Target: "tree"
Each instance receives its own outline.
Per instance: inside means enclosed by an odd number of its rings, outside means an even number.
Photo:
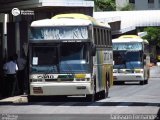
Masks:
[[[144,31],[148,32],[147,33],[147,35],[143,37],[143,38],[148,40],[150,44],[158,44],[156,45],[160,46],[160,27],[146,27],[148,28],[144,28]]]
[[[118,9],[120,9],[120,11],[129,11],[134,10],[134,6],[131,4],[127,4],[123,7]]]
[[[95,11],[115,11],[116,9],[116,7],[115,0],[94,0],[95,6]]]

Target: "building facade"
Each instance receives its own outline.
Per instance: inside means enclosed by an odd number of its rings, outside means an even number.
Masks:
[[[119,10],[128,5],[128,4],[132,4],[131,5],[133,8],[133,10],[160,10],[160,0],[116,0],[116,9]]]

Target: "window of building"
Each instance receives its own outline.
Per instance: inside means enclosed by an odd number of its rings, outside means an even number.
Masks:
[[[148,0],[148,3],[154,3],[154,0]]]
[[[154,0],[148,0],[148,9],[154,9],[155,5],[154,7]]]
[[[135,0],[129,0],[129,3],[135,4]]]

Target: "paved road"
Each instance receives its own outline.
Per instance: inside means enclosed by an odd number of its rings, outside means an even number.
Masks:
[[[153,66],[151,69],[150,77],[153,78],[159,78],[160,80],[160,66]]]
[[[77,120],[81,118],[79,117],[81,114],[82,119],[86,119],[93,118],[93,120],[96,120],[96,116],[100,115],[98,120],[102,119],[103,120],[107,118],[112,118],[114,114],[127,114],[131,115],[142,114],[149,114],[156,115],[158,112],[160,115],[160,78],[158,77],[160,74],[160,67],[153,67],[151,70],[151,77],[149,80],[149,84],[145,85],[133,84],[119,85],[113,86],[110,90],[109,98],[96,101],[97,102],[87,102],[81,101],[84,99],[78,98],[72,98],[65,100],[55,100],[55,102],[37,102],[29,103],[5,104],[1,104],[0,109],[0,113],[5,114],[7,113],[16,115],[19,114],[37,114],[51,114],[52,117],[53,114],[56,115],[54,118],[61,119],[66,118],[67,120],[77,118]],[[32,118],[33,116],[27,115]]]

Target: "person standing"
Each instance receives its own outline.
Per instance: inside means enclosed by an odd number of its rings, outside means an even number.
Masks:
[[[13,96],[15,93],[15,89],[17,85],[16,82],[17,84],[16,73],[18,69],[16,62],[15,64],[14,57],[12,56],[10,56],[8,60],[9,61],[5,63],[3,67],[4,73],[5,71],[6,81],[6,96]]]
[[[24,94],[24,90],[25,84],[24,86],[25,82],[24,83],[26,75],[25,74],[26,60],[24,55],[21,56],[23,57],[17,57],[17,60],[16,60],[18,68],[17,75],[18,82],[20,93],[18,94]]]

